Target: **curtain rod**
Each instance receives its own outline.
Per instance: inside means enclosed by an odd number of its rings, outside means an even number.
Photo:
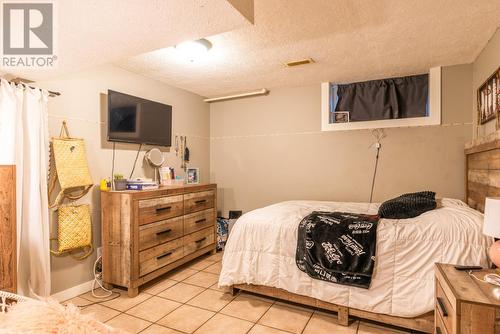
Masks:
[[[11,81],[4,79],[5,80],[9,83],[20,84],[22,84],[32,89],[40,89],[40,88],[28,85],[29,84],[24,83],[21,81],[19,82]],[[48,93],[49,93],[49,97],[53,97],[60,96],[61,94],[60,92],[52,91],[49,90]]]

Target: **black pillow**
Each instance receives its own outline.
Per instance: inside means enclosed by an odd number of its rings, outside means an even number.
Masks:
[[[399,219],[403,219],[416,217],[425,212],[436,208],[435,192],[429,191],[420,192],[404,194],[398,197],[389,200],[382,203],[377,214],[382,218]]]

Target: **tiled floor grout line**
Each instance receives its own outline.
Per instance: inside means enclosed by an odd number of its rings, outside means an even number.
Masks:
[[[195,298],[202,293],[211,288],[209,286],[208,288],[202,287],[200,287],[204,289],[185,302],[184,303],[170,299],[160,296],[158,295],[161,293],[171,288],[179,283],[181,283],[198,287],[200,286],[184,282],[187,279],[193,276],[202,271],[203,270],[198,270],[190,268],[191,267],[185,267],[196,271],[198,271],[197,272],[184,278],[182,281],[175,281],[178,282],[170,287],[169,287],[155,295],[156,296],[167,300],[176,302],[182,304],[177,307],[161,317],[161,318],[154,322],[149,326],[147,327],[151,327],[154,324],[171,329],[175,330],[177,330],[170,327],[159,324],[158,322],[162,319],[181,307],[185,305],[190,306],[192,306],[186,303],[188,302]],[[193,333],[201,327],[204,323],[202,325],[194,330]],[[209,320],[219,312],[217,312],[209,319],[207,321]],[[219,261],[214,261],[213,264],[217,263]],[[140,332],[144,332],[147,328],[145,328],[145,329]],[[214,312],[210,310],[206,310],[212,312]],[[214,284],[210,285],[211,286]]]
[[[193,284],[186,283],[183,281],[177,281],[177,283],[170,287],[164,290],[163,290],[156,295],[154,296],[164,299],[175,302],[180,303],[180,305],[166,314],[161,317],[156,321],[152,323],[149,327],[153,325],[154,324],[174,330],[177,330],[172,328],[158,323],[159,321],[181,307],[185,305],[192,306],[187,304],[187,302],[188,302],[194,298],[208,289],[208,288],[198,293],[191,298],[187,301],[185,302],[181,302],[170,299],[160,296],[158,295],[161,293],[171,288],[179,283],[183,283],[185,284],[192,285]],[[196,274],[194,274],[185,278],[186,279]],[[147,329],[146,327],[145,329],[140,332],[139,333],[139,334]]]
[[[316,310],[315,308],[309,317],[303,329],[302,328],[301,334],[303,334],[303,333],[307,327],[307,326],[312,318]]]
[[[197,272],[190,275],[186,276],[183,280],[179,281],[172,279],[171,280],[176,282],[175,284],[163,290],[156,294],[157,295],[144,292],[141,293],[148,295],[149,297],[137,304],[123,311],[114,308],[103,304],[102,303],[109,301],[114,299],[111,299],[100,301],[92,305],[100,305],[116,311],[120,313],[106,320],[105,323],[106,323],[118,317],[123,314],[128,315],[140,320],[149,322],[151,324],[139,332],[139,333],[144,331],[148,328],[155,324],[172,329],[172,328],[158,324],[158,322],[166,316],[184,305],[192,306],[186,303],[188,302],[210,288],[202,287],[192,284],[183,282],[187,279],[197,274],[202,271],[190,268],[191,267],[187,267],[183,269],[190,269]],[[154,296],[171,301],[173,301],[181,304],[176,308],[169,312],[163,316],[158,320],[154,322],[133,315],[126,312],[135,307],[145,302],[150,299]],[[195,295],[186,302],[184,303],[159,296],[159,294],[165,291],[178,284],[178,283],[182,283],[202,288],[204,289]],[[93,302],[92,300],[85,298],[83,294],[78,296],[88,301]],[[211,261],[214,262],[210,265],[217,263],[219,261]],[[213,315],[215,316],[218,312]],[[169,279],[168,277],[165,279]],[[208,310],[212,312],[214,311]]]
[[[212,316],[208,319],[195,329],[192,333],[194,333],[199,329],[205,324],[218,314],[216,311]]]
[[[144,293],[150,295],[150,297],[139,303],[129,308],[124,311],[121,311],[105,305],[101,305],[117,311],[121,313],[105,321],[107,322],[123,314],[128,315],[140,320],[149,322],[150,324],[145,328],[138,333],[140,333],[144,331],[148,328],[155,324],[164,327],[178,331],[179,330],[157,323],[162,319],[168,315],[184,305],[199,308],[214,313],[211,317],[204,322],[191,333],[195,332],[214,317],[218,314],[231,317],[237,319],[247,321],[253,323],[252,327],[245,333],[247,333],[251,331],[253,327],[255,327],[265,314],[270,310],[272,306],[276,305],[278,300],[273,299],[272,303],[269,306],[263,314],[254,322],[234,316],[229,315],[221,313],[222,309],[237,298],[241,293],[241,291],[229,302],[223,307],[219,311],[215,311],[201,307],[202,306],[194,306],[187,303],[192,300],[204,292],[212,289],[204,287],[197,286],[193,284],[186,283],[183,281],[176,281],[177,283],[166,289],[161,291],[157,295],[153,295],[143,292]],[[180,303],[180,305],[174,309],[164,315],[156,321],[152,322],[149,320],[127,313],[126,312],[150,299],[155,296],[167,300],[175,302]],[[169,289],[178,284],[178,283],[182,283],[202,288],[205,290],[199,292],[187,301],[182,303],[178,301],[159,296],[159,294]],[[270,328],[279,330],[291,334],[296,334],[286,330],[270,326],[261,324],[258,325]],[[304,331],[311,318],[314,313],[315,309],[310,313],[311,314],[304,328],[301,333]],[[184,279],[190,278],[189,276]]]
[[[255,321],[253,325],[247,332],[247,333],[251,331],[258,323],[262,318],[276,302],[276,300],[273,300],[273,301],[269,307],[270,308],[267,308],[265,312],[263,312],[261,316]],[[271,326],[270,328],[272,328]]]
[[[214,312],[214,314],[208,319],[195,329],[192,333],[194,333],[206,323],[211,320],[214,316],[218,314],[218,312]],[[208,289],[210,288],[206,288],[204,291],[200,292],[200,294]],[[189,301],[196,297],[196,296],[194,297],[189,300],[187,301]],[[189,306],[192,306],[188,304],[186,304]],[[211,312],[213,312],[212,310]]]
[[[159,321],[181,307],[185,305],[192,307],[197,307],[204,310],[209,311],[215,313],[211,317],[192,332],[193,334],[197,330],[217,314],[220,312],[214,312],[213,310],[209,310],[201,307],[189,305],[187,303],[201,294],[207,290],[213,290],[209,288],[214,284],[212,284],[208,287],[202,287],[192,284],[184,282],[187,279],[202,271],[201,270],[196,273],[192,275],[188,276],[181,281],[176,281],[177,283],[170,287],[158,293],[156,296],[167,300],[176,302],[182,304],[177,307],[163,316],[157,321],[152,323],[149,327],[154,324],[174,330],[178,330],[158,323]],[[158,295],[161,293],[169,289],[178,284],[181,283],[201,288],[205,288],[204,289],[185,302],[181,302],[166,298]],[[147,329],[146,327],[143,331]],[[213,262],[216,263],[218,262]]]
[[[117,312],[119,313],[103,322],[107,323],[123,314],[130,316],[139,320],[148,322],[150,324],[138,333],[145,331],[148,328],[155,324],[157,324],[163,327],[171,328],[157,323],[166,316],[184,305],[194,307],[198,307],[187,304],[187,303],[199,295],[207,290],[211,290],[218,291],[210,287],[214,285],[212,283],[207,287],[200,286],[184,282],[187,279],[201,272],[217,275],[217,274],[202,270],[220,262],[220,260],[212,261],[214,260],[204,259],[212,263],[200,270],[187,266],[180,270],[189,269],[195,272],[187,276],[181,280],[178,280],[166,277],[165,278],[176,282],[175,284],[155,294],[143,291],[142,293],[148,296],[146,299],[128,308],[123,311],[103,304],[104,303],[116,299],[120,297],[105,299],[99,301],[90,299],[83,296],[91,291],[75,296],[92,303],[92,304],[86,306],[99,305]],[[156,297],[175,302],[182,304],[164,315],[158,320],[153,322],[149,320],[127,313],[131,309],[154,297]],[[181,282],[185,284],[194,286],[205,289],[195,295],[187,301],[183,303],[160,296],[159,294],[171,288]],[[220,310],[216,312],[200,307],[198,308],[212,312],[214,312],[214,314],[209,320],[214,316],[219,313]],[[127,292],[119,292],[122,295]],[[86,307],[81,308],[85,309]]]
[[[187,266],[178,271],[180,273],[186,269],[191,273],[179,280],[166,277],[160,279],[149,287],[145,289],[152,288],[157,284],[161,284],[167,280],[174,281],[172,285],[155,293],[143,291],[140,293],[145,295],[145,299],[123,311],[103,304],[113,299],[105,299],[89,306],[98,305],[114,311],[118,313],[103,322],[108,323],[122,315],[126,315],[149,324],[137,333],[143,333],[155,325],[188,334],[186,332],[158,323],[163,319],[183,306],[187,306],[214,313],[208,319],[204,321],[190,333],[194,333],[218,315],[224,316],[252,323],[250,328],[244,332],[247,334],[253,330],[257,325],[291,334],[295,333],[280,328],[258,323],[268,313],[271,308],[281,302],[287,305],[287,302],[278,300],[274,298],[265,298],[271,305],[254,321],[252,321],[229,314],[221,313],[228,305],[235,301],[238,297],[247,295],[240,290],[236,295],[231,297],[219,310],[215,311],[204,306],[192,305],[188,303],[208,291],[216,291],[222,293],[222,296],[231,293],[222,289],[213,288],[217,283],[211,284],[207,287],[185,282],[190,278],[200,273],[216,275],[220,275],[220,269],[218,273],[205,270],[220,263],[222,260],[211,260],[205,259],[201,261],[212,262],[202,269],[197,269]],[[175,308],[164,314],[157,321],[151,321],[135,314],[132,312],[126,313],[151,299],[155,297],[179,304]],[[186,301],[182,302],[159,295],[179,284],[180,283],[203,289],[196,293]],[[303,334],[311,322],[315,314],[320,311],[317,307],[310,309],[306,307],[311,313],[299,334]],[[77,296],[85,301],[96,302],[92,299],[83,297],[87,292]],[[358,320],[354,320],[357,322],[354,333],[358,334],[361,322]],[[216,301],[221,302],[227,301],[224,299],[219,299],[216,295]],[[120,291],[121,295],[126,295],[126,289],[124,292]],[[198,281],[203,284],[206,280],[202,279]],[[249,293],[250,297],[256,295]],[[203,301],[202,305],[207,304]]]
[[[275,327],[269,325],[265,325],[261,324],[260,325],[281,331],[292,334],[297,334],[290,331]],[[259,320],[268,312],[270,308],[278,302],[285,304],[287,304],[286,301],[277,299],[278,300],[275,300],[271,306],[262,316]],[[309,322],[310,318],[309,318],[307,323],[303,330],[302,329],[301,334],[305,329],[307,325]],[[311,317],[314,312],[313,310],[310,317]],[[304,308],[305,307],[299,306],[300,307]]]
[[[136,306],[152,298],[153,296],[154,295],[150,295],[150,297],[139,303],[131,307],[124,311],[118,310],[108,306],[104,305],[103,305],[100,303],[98,304],[104,307],[106,307],[116,311],[120,312],[120,313],[113,317],[105,321],[104,323],[106,323],[119,316],[123,314],[131,316],[135,318],[143,321],[147,321],[148,320],[126,313],[126,312]]]
[[[106,323],[111,320],[117,317],[122,314],[123,314],[123,312],[119,312],[118,314],[105,321],[104,323]]]

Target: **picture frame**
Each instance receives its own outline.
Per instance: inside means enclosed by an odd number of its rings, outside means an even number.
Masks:
[[[496,118],[497,120],[497,128],[498,126],[499,117],[500,109],[500,67],[477,89],[477,101],[478,123],[480,126]]]
[[[350,112],[348,111],[334,111],[333,114],[333,122],[336,123],[349,123],[350,121]]]
[[[199,172],[199,168],[187,168],[186,173],[186,183],[189,184],[199,184],[200,182]]]

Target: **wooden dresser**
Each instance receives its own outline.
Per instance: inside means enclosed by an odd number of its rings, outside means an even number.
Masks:
[[[0,165],[0,290],[12,292],[16,292],[17,288],[17,282],[16,277],[17,273],[16,264],[17,261],[16,248],[17,243],[16,238],[16,173],[15,166],[10,165],[8,166]]]
[[[102,232],[103,282],[109,286],[115,285],[126,287],[131,298],[137,295],[139,286],[193,259],[209,252],[214,253],[216,248],[216,184],[168,186],[154,190],[138,191],[119,191],[101,192]]]
[[[499,329],[495,324],[496,312],[500,306],[500,298],[499,287],[479,281],[470,276],[467,271],[457,271],[453,265],[443,264],[436,264],[435,271],[435,326],[437,334],[489,334],[498,333]],[[488,273],[494,273],[494,270],[482,270],[473,272],[476,277],[483,279],[484,275]]]

